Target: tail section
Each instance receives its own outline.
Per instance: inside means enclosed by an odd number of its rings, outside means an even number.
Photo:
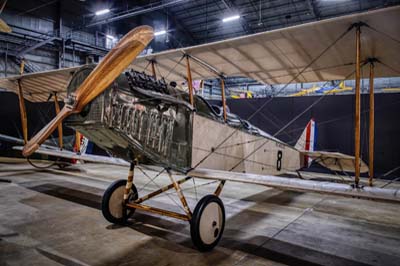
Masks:
[[[89,139],[84,136],[81,133],[81,139],[80,152],[79,150],[80,154],[85,154],[87,153],[87,149],[89,144]]]
[[[303,131],[295,146],[296,149],[302,151],[310,151],[310,152],[314,151],[315,147],[316,147],[317,135],[317,128],[314,119],[311,119]],[[311,165],[312,159],[308,155],[304,155],[304,167],[309,167],[310,163]]]
[[[333,171],[348,172],[355,172],[355,157],[337,152],[315,151],[317,138],[317,127],[314,119],[311,119],[303,131],[295,146],[295,147],[301,154],[304,158],[304,162],[303,167],[309,167],[313,160],[323,166]],[[360,164],[360,172],[363,173],[368,172],[369,168],[361,159]]]

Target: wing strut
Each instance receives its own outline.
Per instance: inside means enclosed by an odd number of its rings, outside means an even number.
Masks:
[[[75,131],[75,151],[78,153],[80,153],[81,147],[81,135],[79,131]]]
[[[360,74],[361,64],[360,60],[361,54],[361,41],[360,37],[361,33],[361,24],[359,23],[355,25],[356,27],[356,57],[355,90],[355,120],[354,124],[355,132],[354,131],[355,137],[355,185],[358,186],[360,178],[360,127],[361,118],[360,110],[361,112],[360,103]]]
[[[21,119],[21,123],[23,135],[24,143],[26,144],[28,140],[28,134],[27,117],[25,103],[23,95],[22,83],[21,79],[18,79],[18,92],[19,106]]]
[[[223,78],[221,75],[221,94],[222,100],[223,114],[224,120],[226,123],[227,117],[226,104],[225,87],[225,83]]]
[[[374,165],[374,125],[375,127],[374,118],[374,61],[376,61],[376,59],[369,59],[370,66],[369,81],[369,103],[370,107],[369,116],[369,166],[369,185],[373,187]]]
[[[187,73],[187,78],[189,93],[189,97],[190,103],[193,107],[194,106],[193,89],[192,77],[191,72],[189,56],[188,55],[184,56],[186,57]]]
[[[157,76],[155,67],[156,61],[154,60],[152,60],[150,61],[152,69],[152,74],[155,80],[157,80]]]
[[[18,94],[20,113],[21,119],[21,123],[23,135],[24,143],[25,145],[28,141],[28,134],[27,117],[25,103],[23,95],[22,83],[21,79],[19,79],[17,80],[18,86]],[[20,66],[20,75],[22,76],[24,71],[25,61],[22,59]]]
[[[63,131],[62,124],[61,122],[58,126],[58,134],[59,148],[62,149],[63,149]],[[54,95],[54,99],[56,115],[58,115],[60,111],[60,107],[58,101],[57,93],[56,92],[52,95]]]

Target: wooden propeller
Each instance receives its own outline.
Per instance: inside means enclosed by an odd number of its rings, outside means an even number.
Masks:
[[[22,153],[26,157],[30,155],[39,148],[39,145],[43,143],[64,119],[70,115],[81,112],[83,108],[106,89],[107,89],[110,85],[121,73],[140,53],[150,42],[154,36],[152,27],[146,26],[141,26],[132,30],[123,37],[118,43],[104,58],[89,75],[75,92],[74,95],[75,99],[73,104],[71,105],[66,104],[56,117],[51,121],[25,145]]]

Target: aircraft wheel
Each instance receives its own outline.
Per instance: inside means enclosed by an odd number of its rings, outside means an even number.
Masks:
[[[102,200],[102,213],[105,219],[110,222],[116,224],[120,224],[122,225],[126,223],[126,219],[132,216],[136,209],[125,209],[123,205],[124,202],[123,197],[126,184],[127,180],[117,180],[110,185],[106,190],[103,195]],[[132,184],[131,192],[128,198],[128,202],[132,202],[138,198],[137,190],[134,184]],[[124,211],[127,211],[126,215],[124,215]]]
[[[224,228],[225,222],[225,211],[224,206],[220,198],[214,195],[210,194],[205,196],[199,201],[194,210],[191,221],[191,226],[190,228],[192,241],[196,248],[202,251],[209,251],[213,249],[218,243],[222,236]]]

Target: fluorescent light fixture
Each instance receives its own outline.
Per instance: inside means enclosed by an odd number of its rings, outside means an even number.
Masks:
[[[235,21],[233,20],[238,20],[240,17],[240,15],[236,15],[228,17],[227,17],[222,20],[224,23],[226,22]]]
[[[97,16],[106,14],[110,12],[110,9],[101,9],[103,10],[96,11],[95,14]]]
[[[106,35],[106,39],[107,38],[114,40],[116,39],[114,36],[110,35]]]
[[[164,30],[160,30],[162,31],[157,31],[153,34],[156,36],[162,35],[166,34],[166,31]]]

